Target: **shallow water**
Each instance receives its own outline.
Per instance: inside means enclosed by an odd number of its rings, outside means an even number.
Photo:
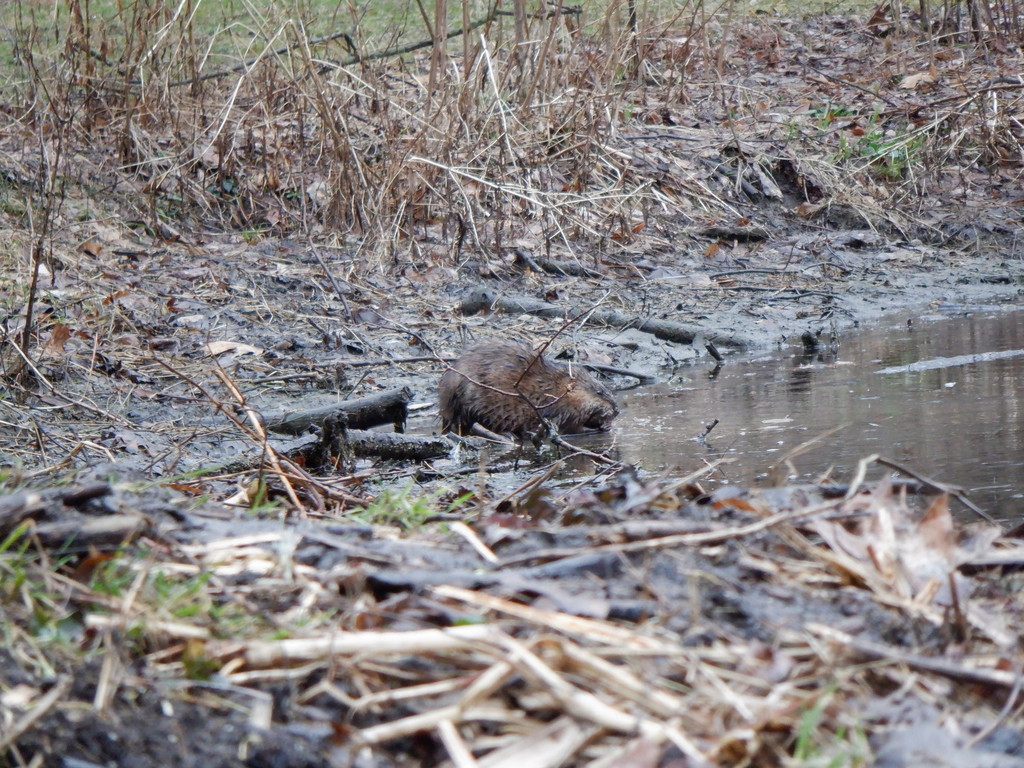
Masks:
[[[965,488],[971,500],[1000,521],[1024,522],[1024,354],[1009,354],[1024,349],[1024,311],[993,311],[957,317],[936,315],[914,319],[909,327],[907,318],[840,336],[836,355],[804,356],[802,348],[728,363],[716,373],[691,367],[669,382],[620,393],[622,412],[615,425],[615,438],[623,459],[653,472],[671,466],[688,472],[717,457],[733,459],[716,476],[716,482],[766,483],[769,469],[788,452],[819,435],[841,426],[793,460],[796,481],[849,481],[861,458],[877,452],[933,479]],[[702,445],[695,438],[713,418],[721,420]],[[890,471],[876,465],[867,477],[878,478]],[[979,353],[1004,353],[987,357]]]

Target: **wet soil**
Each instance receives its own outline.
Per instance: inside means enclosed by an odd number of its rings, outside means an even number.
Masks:
[[[883,602],[843,565],[812,559],[787,530],[738,532],[771,514],[826,501],[819,487],[710,496],[688,481],[668,490],[640,472],[584,463],[574,475],[511,494],[524,479],[544,479],[557,451],[478,453],[467,447],[433,463],[362,461],[333,477],[350,496],[302,519],[286,514],[279,484],[267,489],[279,501],[254,513],[222,504],[240,489],[250,490],[263,450],[246,431],[242,404],[266,415],[303,410],[404,385],[414,392],[410,431],[437,431],[435,385],[444,368],[471,340],[496,337],[548,342],[551,357],[612,366],[667,382],[683,365],[712,364],[708,344],[726,359],[750,349],[797,349],[803,336],[825,337],[892,312],[1019,302],[1024,273],[1016,232],[1006,227],[1008,202],[992,189],[991,207],[941,208],[924,227],[902,227],[839,204],[813,220],[791,215],[790,202],[739,195],[730,202],[757,221],[707,222],[665,211],[652,213],[643,237],[631,243],[550,254],[573,269],[545,271],[542,243],[525,243],[527,254],[456,252],[432,230],[386,265],[370,265],[347,243],[280,237],[252,241],[235,232],[196,232],[180,243],[134,235],[127,227],[63,220],[41,298],[37,372],[22,378],[15,357],[3,359],[9,382],[0,429],[5,466],[12,467],[3,531],[28,517],[40,525],[137,516],[127,551],[140,562],[189,564],[192,550],[234,537],[256,536],[268,568],[214,573],[215,608],[238,605],[287,636],[303,625],[286,623],[309,604],[336,617],[329,631],[410,630],[484,621],[493,614],[452,587],[553,614],[603,621],[690,650],[738,649],[752,666],[730,668],[750,703],[795,693],[769,714],[744,704],[714,724],[703,723],[692,658],[660,657],[641,673],[691,697],[684,724],[711,763],[730,766],[733,747],[760,765],[778,765],[793,742],[772,719],[813,708],[803,664],[826,691],[834,661],[807,629],[820,624],[858,638],[856,662],[871,658],[868,647],[912,648],[939,658],[964,640],[949,604],[926,615],[893,598]],[[38,651],[28,599],[14,586],[4,596],[9,644],[0,654],[3,727],[26,726],[2,756],[8,765],[422,766],[444,764],[450,754],[432,729],[361,747],[354,733],[428,708],[418,703],[362,708],[351,702],[396,680],[438,682],[485,668],[461,666],[446,655],[406,653],[387,667],[282,664],[245,684],[230,676],[240,655],[216,644],[231,638],[203,636],[203,653],[218,662],[213,677],[183,667],[194,637],[84,622],[86,614],[118,610],[92,592],[72,592],[68,638],[60,651]],[[963,764],[1024,765],[1020,721],[999,715],[1009,686],[948,675],[910,706],[895,672],[857,669],[863,693],[848,705],[882,765],[909,765],[932,742]],[[415,482],[444,502],[469,495],[475,512],[465,516],[498,562],[482,561],[479,547],[449,528],[464,516],[439,514],[415,533],[350,520],[358,502]],[[1003,632],[987,623],[986,647],[1016,647],[1020,614],[1004,581],[981,576],[974,592],[1009,607]],[[505,706],[551,720],[559,710],[524,675],[500,694]],[[63,483],[110,482],[110,487],[87,499],[14,497],[26,488],[48,488]],[[513,298],[546,302],[547,314],[461,310],[483,288],[490,302]],[[11,691],[64,692],[31,722]],[[509,637],[547,637],[552,627],[502,613]],[[38,551],[78,566],[96,554],[81,546],[48,544]],[[659,746],[647,765],[699,765],[676,744]],[[672,130],[650,129],[661,152],[690,162],[686,148]],[[622,544],[709,532],[722,538],[631,550]],[[946,716],[962,727],[947,743],[924,735]],[[27,248],[28,232],[12,226],[2,234],[11,253]],[[650,319],[676,324],[675,341],[642,330]],[[632,325],[593,324],[603,310],[628,317]],[[488,469],[511,465],[520,473],[495,479]],[[629,387],[633,377],[611,374],[609,387]],[[763,742],[745,742],[740,726],[755,730]],[[915,517],[932,504],[910,497]],[[636,136],[622,135],[622,152],[637,146]]]
[[[619,275],[582,279],[518,273],[513,267],[485,284],[495,294],[545,298],[567,314],[607,305],[638,319],[656,317],[697,327],[697,344],[679,344],[633,329],[575,325],[556,336],[566,320],[496,312],[465,317],[458,312],[460,296],[478,287],[471,270],[437,266],[437,277],[415,282],[375,275],[346,297],[358,322],[350,323],[309,247],[292,242],[265,242],[252,247],[227,236],[191,247],[118,243],[115,275],[108,260],[79,259],[75,275],[58,275],[51,334],[87,322],[94,302],[112,303],[118,328],[104,338],[74,331],[69,339],[48,344],[37,366],[54,389],[41,395],[51,408],[39,414],[55,462],[81,442],[79,462],[117,459],[159,478],[220,466],[227,457],[253,450],[252,445],[216,408],[230,398],[211,374],[218,366],[241,388],[246,404],[267,415],[305,410],[403,385],[414,391],[412,431],[437,431],[435,385],[445,366],[472,339],[513,337],[535,342],[550,340],[549,356],[620,367],[664,381],[681,365],[714,363],[700,343],[713,336],[725,360],[743,348],[797,349],[803,334],[828,335],[892,311],[948,305],[964,307],[1017,299],[1024,263],[976,253],[961,259],[943,249],[884,242],[879,235],[843,232],[769,241],[752,252],[711,263],[672,252],[644,254],[646,268],[663,276],[656,279],[624,279]],[[38,467],[36,440],[21,427],[13,428],[7,446],[9,459]],[[821,251],[843,269],[823,278]],[[336,256],[327,267],[344,273],[352,262]],[[630,386],[632,378],[610,377],[611,387]],[[716,285],[714,274],[729,270],[728,285]]]
[[[241,389],[247,404],[267,413],[306,409],[395,386],[410,386],[415,394],[411,430],[436,431],[435,387],[446,357],[457,355],[468,339],[511,336],[537,341],[554,335],[564,320],[497,313],[462,316],[455,310],[462,294],[484,283],[490,291],[543,298],[560,306],[642,308],[645,315],[690,322],[739,344],[718,346],[726,360],[743,348],[796,349],[803,332],[830,334],[894,310],[1015,300],[1022,266],[989,252],[959,259],[948,251],[861,232],[789,234],[713,260],[656,249],[637,258],[648,276],[568,278],[519,271],[509,263],[483,282],[464,267],[437,266],[416,282],[377,276],[345,291],[359,323],[349,323],[309,246],[291,242],[243,243],[229,236],[207,239],[199,248],[119,242],[119,274],[105,278],[110,263],[81,259],[77,276],[59,275],[59,296],[78,295],[78,310],[62,307],[62,318],[109,298],[122,323],[97,350],[92,339],[73,336],[39,360],[40,372],[56,387],[23,406],[45,438],[43,453],[25,425],[5,426],[7,455],[28,471],[59,462],[74,448],[76,464],[114,459],[108,477],[131,469],[139,480],[173,478],[178,490],[224,499],[235,490],[236,476],[183,477],[259,450],[217,407],[230,399],[212,373],[216,365]],[[835,592],[771,578],[752,552],[794,556],[774,533],[718,547],[632,555],[587,552],[595,544],[648,534],[602,534],[606,528],[635,522],[629,480],[602,477],[592,464],[577,468],[575,478],[515,502],[510,519],[528,520],[525,530],[492,519],[474,524],[500,559],[526,561],[481,574],[479,556],[469,544],[437,531],[394,537],[344,522],[341,508],[324,521],[294,521],[175,498],[158,503],[123,497],[102,512],[147,509],[147,540],[174,542],[159,548],[262,532],[295,531],[294,563],[320,574],[345,573],[331,583],[325,605],[343,615],[353,612],[353,594],[373,602],[372,621],[393,629],[453,626],[465,614],[430,591],[441,584],[509,598],[526,605],[666,633],[684,647],[709,647],[732,636],[770,648],[782,633],[818,623],[893,647],[941,647],[947,640],[933,625],[883,608],[866,591]],[[273,727],[253,725],[249,692],[180,677],[124,649],[114,697],[101,709],[93,706],[101,676],[98,660],[66,668],[72,684],[64,700],[12,747],[8,759],[19,765],[40,754],[44,765],[193,766],[440,765],[447,754],[430,735],[400,738],[368,751],[355,749],[343,734],[381,722],[380,713],[354,712],[331,697],[296,697],[318,680],[250,686],[273,701]],[[527,458],[471,453],[427,466],[361,461],[345,489],[370,499],[389,483],[402,487],[418,476],[426,493],[445,485],[451,498],[468,491],[482,503],[541,473],[554,457],[548,450]],[[683,365],[712,363],[700,346],[663,341],[636,330],[579,325],[554,338],[551,354],[627,368],[665,381]],[[750,518],[679,500],[660,519],[676,533],[742,524]],[[267,614],[291,605],[300,593],[295,586],[263,584],[249,576],[238,582],[256,612]],[[0,678],[8,690],[22,682],[45,690],[65,679],[33,675],[7,652],[0,663]],[[1019,760],[1017,747],[971,745],[957,742],[965,759]],[[892,719],[898,704],[881,699],[879,716],[862,701],[854,709],[867,723]],[[940,714],[931,708],[899,724],[897,731],[919,728]],[[893,751],[900,766],[908,748],[879,735],[872,748]],[[472,470],[481,463],[520,470],[506,479]],[[351,263],[335,253],[328,267],[342,273]],[[660,764],[675,765],[679,752],[663,750]],[[226,350],[211,358],[210,345],[225,341]],[[432,673],[444,679],[444,664],[435,658]],[[610,386],[628,385],[629,379],[611,377]],[[102,637],[86,632],[94,649]],[[714,275],[730,271],[727,286]]]

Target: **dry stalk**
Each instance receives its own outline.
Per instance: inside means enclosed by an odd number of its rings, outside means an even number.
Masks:
[[[47,692],[35,702],[31,709],[10,725],[0,737],[0,750],[6,751],[12,744],[16,744],[21,735],[31,729],[33,725],[48,714],[66,695],[71,688],[73,681],[72,676],[61,676]]]
[[[579,9],[557,4],[532,17],[519,6],[513,35],[506,37],[495,6],[481,18],[471,20],[469,2],[462,2],[462,27],[449,29],[445,1],[436,0],[432,10],[421,6],[429,40],[366,52],[369,39],[353,6],[354,33],[312,37],[301,18],[292,21],[248,6],[255,41],[237,65],[209,72],[210,49],[231,43],[226,31],[203,47],[192,2],[125,7],[114,24],[101,28],[79,13],[68,26],[70,61],[86,95],[80,110],[63,121],[70,131],[69,153],[86,146],[115,145],[119,166],[107,168],[123,179],[133,207],[142,208],[154,234],[180,236],[170,217],[190,214],[234,228],[282,231],[326,225],[362,236],[371,263],[387,267],[393,245],[438,222],[472,234],[473,247],[499,250],[530,220],[542,220],[555,238],[569,245],[579,238],[604,239],[611,222],[651,194],[628,180],[606,145],[618,109],[620,64],[637,59],[636,39],[645,25],[632,13],[626,34],[602,42],[603,64],[590,54],[596,42],[581,31]],[[403,75],[391,61],[427,45],[432,48],[426,90]],[[452,78],[445,41],[462,36],[461,82]],[[355,54],[338,63],[328,53],[338,43]],[[126,51],[116,66],[99,52],[110,48]],[[115,28],[125,29],[126,45],[111,39]],[[79,110],[70,94],[66,106]]]

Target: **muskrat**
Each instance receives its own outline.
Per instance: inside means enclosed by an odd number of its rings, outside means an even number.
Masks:
[[[527,344],[497,340],[481,342],[466,350],[454,366],[444,373],[439,384],[439,398],[442,432],[470,433],[474,423],[492,432],[513,435],[521,439],[539,435],[541,428],[538,412],[560,432],[569,434],[592,430],[607,431],[618,411],[612,395],[580,366],[567,367],[547,360]]]

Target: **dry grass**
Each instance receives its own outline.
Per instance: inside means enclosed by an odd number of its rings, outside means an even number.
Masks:
[[[447,21],[436,25],[428,12],[414,28],[406,14],[401,37],[386,38],[377,23],[357,14],[330,18],[344,33],[316,36],[309,30],[325,28],[323,9],[307,8],[308,18],[272,7],[211,31],[205,9],[186,3],[128,4],[103,26],[92,23],[76,1],[57,7],[55,36],[62,48],[46,54],[38,19],[15,16],[7,33],[16,42],[16,67],[8,72],[4,156],[8,182],[62,201],[72,190],[100,200],[80,215],[101,215],[111,200],[121,217],[161,237],[186,236],[212,227],[252,233],[327,233],[356,239],[370,267],[385,267],[425,238],[442,240],[456,262],[465,251],[500,254],[521,240],[556,248],[586,243],[629,242],[652,214],[679,205],[620,139],[624,127],[654,123],[682,102],[705,98],[747,109],[747,100],[724,85],[735,46],[760,45],[771,27],[739,19],[730,5],[687,4],[670,15],[657,6],[614,3],[594,9],[552,5],[540,16],[467,3],[448,8]],[[853,155],[853,174],[886,166],[883,172],[908,183],[908,195],[922,192],[916,178],[936,159],[960,163],[965,152],[986,163],[1020,155],[1011,126],[1015,105],[997,98],[1016,86],[999,85],[938,107],[927,119]],[[802,154],[819,166],[831,192],[852,169],[835,161],[843,146],[809,137]],[[712,185],[684,191],[692,209],[728,214]],[[993,20],[984,25],[986,37],[999,46],[1015,34],[1011,25]],[[869,193],[880,209],[890,204],[884,192]],[[473,30],[460,36],[462,22]]]
[[[569,8],[515,24],[509,17],[464,6],[462,14],[474,31],[422,57],[399,57],[411,44],[369,51],[357,17],[352,33],[314,41],[302,19],[252,15],[248,20],[253,42],[238,65],[219,68],[208,52],[217,45],[217,35],[201,39],[187,4],[127,7],[111,26],[95,29],[72,2],[59,35],[65,47],[48,58],[39,52],[37,27],[16,25],[20,67],[13,76],[8,128],[30,138],[27,149],[8,158],[23,182],[39,178],[43,165],[55,165],[69,178],[85,159],[92,183],[122,197],[128,215],[161,236],[206,225],[254,231],[316,231],[323,228],[365,237],[378,264],[387,258],[387,248],[434,224],[458,232],[458,242],[499,249],[524,221],[536,222],[554,239],[603,234],[615,216],[631,217],[637,185],[625,182],[620,162],[602,146],[621,108],[621,90],[639,70],[639,44],[617,21],[623,10],[612,5],[605,17],[587,21]],[[456,32],[443,23],[420,33],[426,45]]]
[[[851,486],[844,498],[808,499],[808,489],[722,496],[704,530],[694,530],[695,506],[681,504],[678,484],[649,484],[598,503],[611,522],[587,526],[587,539],[605,544],[524,550],[503,559],[475,561],[473,550],[421,537],[406,561],[403,547],[369,549],[370,542],[290,529],[184,545],[154,535],[116,556],[73,558],[74,566],[62,565],[24,529],[16,529],[0,548],[0,576],[12,602],[0,625],[22,668],[56,681],[55,686],[20,685],[0,740],[0,752],[17,743],[30,756],[45,735],[67,738],[55,716],[68,704],[48,694],[66,691],[80,657],[108,660],[83,669],[96,713],[117,712],[144,685],[167,712],[196,702],[210,718],[228,713],[256,728],[330,718],[334,737],[320,742],[338,765],[360,751],[394,765],[655,766],[673,756],[687,765],[868,766],[896,733],[905,732],[918,750],[939,721],[969,749],[1008,718],[1019,703],[1019,677],[1004,655],[1021,629],[1018,594],[986,569],[1019,562],[1022,551],[1008,541],[993,543],[994,531],[958,532],[942,496],[922,509],[885,483]],[[633,594],[647,607],[632,621],[587,617],[618,594]],[[475,534],[502,550],[515,545],[492,519],[492,500],[474,524]],[[623,571],[610,580],[572,563],[606,553],[622,558]],[[474,561],[487,585],[474,588],[452,586]],[[571,527],[534,523],[547,537],[573,536]],[[565,563],[540,579],[531,565]],[[423,558],[435,563],[433,577],[421,582]],[[160,730],[169,719],[163,713],[146,726]],[[976,573],[970,579],[959,570],[972,562]],[[239,730],[221,734],[230,747]],[[393,580],[408,569],[408,586]],[[772,594],[773,606],[752,607]],[[283,685],[289,696],[269,696]]]

